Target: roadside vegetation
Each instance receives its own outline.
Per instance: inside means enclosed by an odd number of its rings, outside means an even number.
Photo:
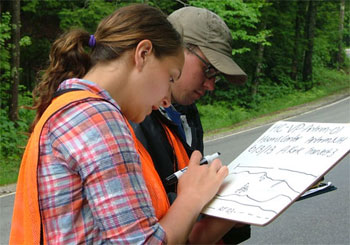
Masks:
[[[349,72],[341,72],[333,70],[323,70],[318,72],[317,79],[319,85],[307,91],[294,90],[286,88],[282,89],[267,88],[266,97],[262,96],[258,102],[254,100],[254,105],[249,108],[245,108],[238,103],[234,104],[233,103],[221,100],[216,101],[211,104],[206,104],[202,102],[208,97],[213,95],[208,94],[197,104],[199,109],[205,135],[209,134],[213,134],[219,131],[231,129],[247,121],[275,112],[290,108],[290,107],[307,103],[337,93],[347,93],[350,97],[350,83]],[[16,182],[21,158],[26,143],[28,138],[28,127],[34,117],[34,112],[20,106],[19,113],[19,119],[16,125],[10,121],[6,121],[4,115],[0,114],[1,125],[0,123],[1,140],[0,145],[2,152],[0,155],[0,186]],[[20,96],[20,105],[26,105],[30,104],[31,98],[29,92],[24,96]]]
[[[24,108],[32,105],[31,93],[37,82],[38,74],[46,68],[51,43],[63,32],[72,28],[83,28],[93,34],[99,21],[119,7],[133,3],[146,3],[160,8],[166,15],[183,6],[205,7],[218,14],[227,24],[230,29],[233,40],[232,52],[235,62],[248,74],[248,82],[240,88],[226,82],[216,83],[216,90],[199,99],[198,106],[206,135],[222,128],[228,128],[248,120],[300,104],[306,103],[331,94],[346,90],[349,92],[349,60],[345,54],[344,47],[350,47],[350,2],[343,0],[297,0],[293,1],[277,0],[159,0],[78,0],[72,1],[50,0],[45,1],[39,0],[24,1],[13,0],[0,2],[0,152],[0,186],[16,182],[21,158],[28,138],[28,129],[34,116],[34,112]]]
[[[260,93],[265,94],[253,101],[251,106],[247,107],[241,106],[241,102],[239,97],[235,99],[235,102],[225,101],[215,101],[210,104],[197,103],[198,109],[200,113],[202,122],[203,129],[206,135],[224,131],[231,130],[236,127],[244,126],[244,122],[256,119],[269,114],[273,117],[273,113],[279,112],[294,106],[301,105],[310,102],[338,93],[346,94],[350,97],[350,78],[349,71],[345,72],[344,71],[340,72],[335,70],[320,70],[315,77],[318,85],[307,91],[293,89],[286,87],[269,87],[263,88],[267,91]]]

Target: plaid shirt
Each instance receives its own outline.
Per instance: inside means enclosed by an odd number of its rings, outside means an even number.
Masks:
[[[55,244],[100,244],[104,243],[121,244],[135,244],[146,243],[157,244],[166,242],[165,234],[156,217],[149,194],[142,175],[140,159],[134,145],[132,137],[118,106],[108,93],[89,81],[78,79],[71,79],[63,82],[58,89],[78,88],[90,91],[101,96],[111,102],[92,100],[74,103],[56,113],[48,120],[43,129],[40,140],[40,157],[38,167],[38,177],[39,199],[41,214],[43,218],[45,236],[48,243]]]

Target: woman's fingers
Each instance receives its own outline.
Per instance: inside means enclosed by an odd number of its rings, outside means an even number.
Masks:
[[[220,180],[223,180],[228,174],[228,170],[227,166],[222,165],[222,163],[219,159],[215,159],[210,165],[209,168],[212,168],[216,173]]]
[[[213,169],[214,170],[216,171],[214,172],[218,172],[222,166],[222,164],[220,160],[219,159],[215,159],[209,166],[209,168]]]
[[[197,150],[193,152],[190,159],[189,166],[190,168],[190,165],[199,165],[200,163],[201,158],[202,160],[202,154],[199,152],[201,151],[197,151]]]
[[[222,180],[227,176],[228,172],[228,171],[227,167],[222,165],[222,163],[220,159],[216,159],[210,164],[205,164],[201,166],[200,167],[203,168],[209,168],[209,171],[211,171],[218,175],[219,179]],[[202,154],[198,151],[194,151],[190,159],[189,166],[187,167],[191,168],[195,166],[195,167],[199,167],[200,161],[202,158]]]
[[[228,170],[227,166],[222,165],[222,163],[219,159],[215,159],[209,166],[209,171],[213,171],[217,180],[221,183],[228,174]]]
[[[226,166],[223,166],[220,159],[215,159],[211,164],[207,164],[200,166],[199,160],[203,157],[199,151],[195,151],[192,155],[190,161],[187,171],[185,172],[179,180],[178,187],[178,194],[182,193],[186,195],[190,198],[195,199],[204,206],[217,192],[227,174],[228,174],[228,170]]]

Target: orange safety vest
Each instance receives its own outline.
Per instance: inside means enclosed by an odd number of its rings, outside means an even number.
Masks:
[[[189,158],[187,153],[181,141],[177,135],[172,132],[166,124],[162,123],[161,123],[166,133],[168,140],[169,141],[171,146],[173,147],[178,164],[178,168],[181,169],[187,166],[189,162]]]
[[[17,183],[16,195],[15,199],[14,206],[9,244],[37,244],[42,243],[46,245],[44,228],[41,222],[41,217],[39,208],[37,178],[37,171],[39,156],[39,145],[41,132],[44,125],[51,116],[59,110],[73,102],[89,99],[103,99],[99,96],[88,91],[81,90],[62,94],[54,100],[45,111],[36,125],[28,141],[22,160]],[[140,160],[142,165],[142,170],[145,181],[152,200],[152,204],[155,210],[157,218],[160,220],[170,207],[169,202],[160,178],[154,167],[152,159],[147,151],[136,137],[131,126],[127,123],[135,143],[135,146],[140,156]],[[185,150],[182,145],[180,140],[168,129],[168,134],[174,144],[176,154],[181,163],[185,163],[178,167],[183,168],[189,161]],[[43,237],[43,241],[41,241],[41,234]]]

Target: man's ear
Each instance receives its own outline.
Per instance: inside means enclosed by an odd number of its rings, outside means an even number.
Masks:
[[[153,46],[151,41],[149,40],[141,40],[136,47],[134,55],[135,64],[136,68],[140,70],[141,71],[144,66],[146,62],[149,58],[152,53],[153,49]]]

